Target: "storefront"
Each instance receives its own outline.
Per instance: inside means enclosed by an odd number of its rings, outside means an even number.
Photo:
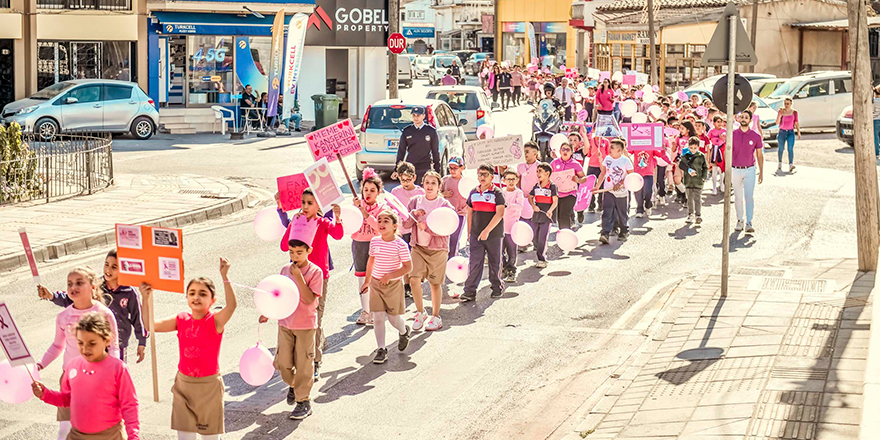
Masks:
[[[76,41],[38,40],[37,79],[37,88],[41,89],[61,81],[76,79],[109,79],[138,82],[136,65],[137,41]]]
[[[7,104],[15,100],[16,94],[16,40],[21,44],[22,40],[22,18],[21,14],[15,13],[0,13],[0,109]]]
[[[571,0],[548,0],[540,2],[515,0],[496,0],[497,4],[495,51],[497,58],[521,65],[531,63],[531,54],[526,52],[531,47],[527,43],[532,37],[530,28],[534,29],[534,52],[543,66],[566,67],[574,67],[576,60],[576,31],[568,25],[572,5]]]

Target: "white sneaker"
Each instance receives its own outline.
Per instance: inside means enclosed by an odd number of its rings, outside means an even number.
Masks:
[[[650,217],[652,213],[652,208],[647,208],[644,213],[645,217]]]
[[[689,214],[685,222],[688,224],[693,223],[695,218],[696,217],[692,214]]]
[[[717,187],[713,187],[712,191],[712,195],[715,196],[718,194],[718,190]]]
[[[781,172],[782,170],[782,163],[780,162],[779,161],[777,171]]]
[[[742,220],[738,220],[735,227],[735,231],[737,231],[738,232],[743,230],[745,225],[744,221]]]
[[[412,328],[413,331],[417,331],[421,330],[425,323],[428,318],[427,314],[423,312],[417,312],[414,317],[414,322]]]
[[[535,267],[541,269],[541,268],[545,268],[549,265],[548,264],[546,261],[538,261],[537,263],[536,261]]]
[[[427,323],[426,327],[425,327],[427,331],[435,331],[440,329],[443,327],[442,323],[442,319],[438,316],[434,317],[431,317],[429,321]]]
[[[636,213],[635,217],[638,218],[642,218],[644,217],[644,213]]]

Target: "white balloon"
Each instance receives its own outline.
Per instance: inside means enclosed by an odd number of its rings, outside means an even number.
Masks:
[[[363,215],[359,209],[351,205],[342,205],[340,215],[344,233],[346,235],[350,235],[356,232],[361,228],[364,219]]]
[[[294,313],[300,302],[300,297],[297,285],[289,277],[278,274],[268,276],[261,281],[256,287],[254,291],[254,301],[256,308],[260,314],[270,319],[279,320],[286,318]]]
[[[239,367],[240,375],[245,382],[252,386],[261,386],[268,382],[274,374],[273,357],[269,351],[265,347],[258,343],[258,344],[245,350],[240,358]]]
[[[623,116],[628,118],[633,116],[638,110],[638,106],[635,101],[631,100],[627,100],[619,104],[619,108]]]
[[[519,246],[526,246],[533,242],[534,232],[530,224],[524,221],[517,221],[513,226],[511,230],[511,237],[515,244]]]
[[[446,207],[442,207],[432,211],[427,217],[426,222],[431,231],[435,234],[441,236],[448,236],[453,234],[458,227],[459,219],[457,213],[452,209]]]
[[[552,136],[549,142],[550,148],[554,151],[558,152],[562,144],[568,142],[568,136],[563,133],[558,133]]]
[[[458,184],[458,189],[463,198],[467,198],[471,191],[479,185],[478,179],[470,173],[463,173],[462,177]]]
[[[446,267],[446,275],[449,280],[454,283],[461,283],[467,280],[469,267],[469,261],[467,258],[460,256],[456,256],[448,260]]]
[[[624,182],[624,188],[631,192],[636,192],[642,189],[644,182],[643,177],[637,173],[630,173],[625,177]]]
[[[623,73],[619,71],[618,71],[614,73],[611,78],[613,82],[614,81],[621,82],[623,78]]]
[[[653,93],[652,87],[649,85],[647,84],[643,86],[641,90],[644,93]]]
[[[649,104],[653,103],[656,99],[656,95],[652,92],[645,92],[642,97],[642,101]]]
[[[256,234],[261,240],[268,241],[275,241],[280,239],[284,234],[286,229],[280,221],[275,207],[266,207],[259,211],[255,217],[253,224],[254,230]]]
[[[651,105],[648,109],[648,111],[654,118],[658,118],[661,114],[662,110],[659,106],[655,105]]]
[[[638,112],[633,115],[631,119],[633,123],[646,123],[647,121],[647,117],[644,113]]]
[[[588,89],[584,82],[577,85],[577,90],[581,95],[586,96],[588,93]]]
[[[577,236],[574,232],[569,229],[564,229],[557,231],[556,238],[557,245],[564,251],[568,252],[574,250],[579,244],[579,240]]]

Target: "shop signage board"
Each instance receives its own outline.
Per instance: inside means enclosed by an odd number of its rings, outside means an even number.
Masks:
[[[435,27],[404,27],[402,33],[404,37],[409,38],[434,38],[435,34]]]
[[[306,45],[321,46],[375,47],[385,47],[389,36],[388,7],[388,0],[315,0],[316,9],[309,17],[306,35]]]

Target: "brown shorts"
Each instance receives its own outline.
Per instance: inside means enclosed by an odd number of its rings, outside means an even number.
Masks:
[[[423,280],[427,279],[430,284],[438,285],[442,283],[445,277],[446,266],[449,254],[447,249],[434,250],[419,246],[414,246],[412,250],[412,260],[413,268],[410,274],[411,279]]]
[[[223,401],[224,385],[222,378],[219,374],[205,377],[191,377],[178,372],[172,389],[173,396],[172,407],[171,428],[176,431],[195,432],[202,435],[224,434],[224,405]]]
[[[84,433],[72,427],[66,439],[67,440],[124,440],[123,431],[123,424],[120,422],[112,427],[97,433]]]
[[[71,416],[70,407],[57,407],[56,416],[56,421],[71,421]],[[61,383],[63,379],[59,379],[59,386]]]
[[[400,315],[404,314],[405,310],[404,285],[401,279],[390,281],[387,285],[383,286],[380,284],[379,279],[373,278],[370,283],[369,293],[370,297],[370,312],[385,312],[390,315]]]

